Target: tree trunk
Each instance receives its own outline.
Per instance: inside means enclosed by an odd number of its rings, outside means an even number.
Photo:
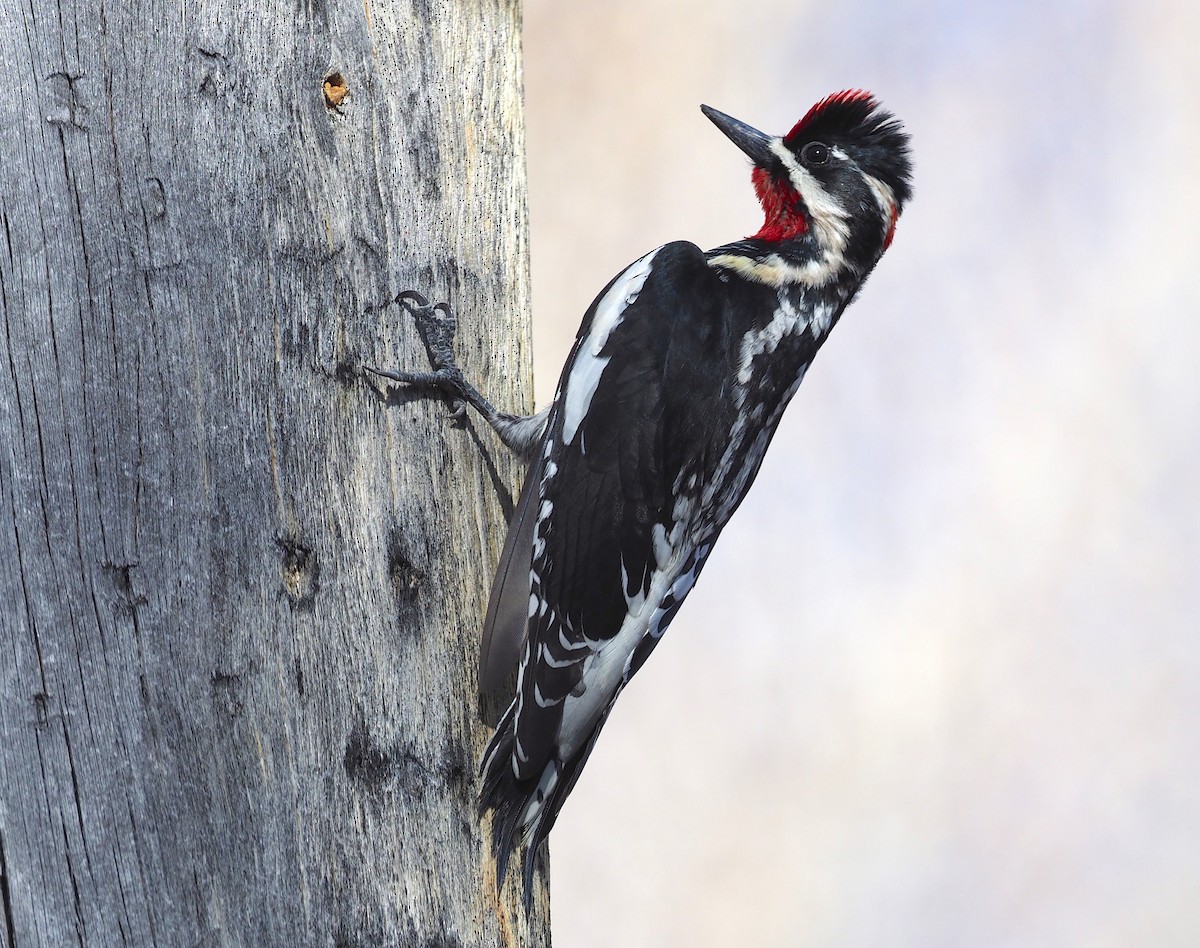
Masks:
[[[0,63],[9,89],[0,106],[0,700],[0,944],[29,945],[548,945],[548,897],[543,886],[527,920],[512,881],[499,902],[475,809],[477,760],[486,738],[474,685],[479,625],[519,470],[489,433],[450,428],[446,403],[376,389],[362,367],[428,367],[415,327],[388,300],[407,287],[457,306],[461,362],[503,408],[531,407],[518,0],[368,0],[364,3],[125,0],[0,0]]]

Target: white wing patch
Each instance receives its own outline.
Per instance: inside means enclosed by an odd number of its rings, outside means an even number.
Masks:
[[[543,643],[539,645],[539,661],[553,668],[562,668],[567,667],[576,663],[580,660],[578,656],[572,656],[569,651],[566,658],[561,660],[554,659]]]
[[[580,347],[567,380],[564,403],[563,439],[566,444],[572,443],[579,426],[587,412],[609,358],[601,355],[613,330],[619,325],[629,306],[635,301],[651,271],[651,265],[659,247],[633,263],[616,280],[598,304],[588,335]]]
[[[629,609],[617,634],[609,640],[587,642],[593,652],[584,659],[581,690],[568,696],[563,705],[563,715],[559,733],[559,759],[570,759],[589,738],[596,722],[624,683],[631,658],[644,636],[660,634],[661,619],[670,607],[663,601],[678,589],[683,593],[672,601],[678,602],[695,581],[694,568],[681,576],[695,547],[694,529],[695,495],[677,499],[672,514],[673,522],[669,531],[659,524],[654,527],[654,555],[656,567],[651,574],[648,592],[626,600]],[[628,582],[622,563],[622,582]]]

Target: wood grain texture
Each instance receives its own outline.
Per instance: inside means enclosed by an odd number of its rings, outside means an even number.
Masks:
[[[0,65],[9,82],[0,111],[0,944],[17,945],[473,946],[549,944],[546,883],[526,920],[511,882],[499,904],[475,808],[477,758],[487,738],[474,690],[479,626],[519,472],[489,432],[450,428],[445,403],[378,391],[361,367],[428,364],[415,330],[387,300],[404,287],[453,301],[460,315],[459,358],[501,408],[531,408],[523,125],[518,0],[308,2],[0,0]]]

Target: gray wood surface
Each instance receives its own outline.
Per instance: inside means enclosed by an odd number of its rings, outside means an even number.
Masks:
[[[477,759],[487,737],[474,691],[479,625],[520,471],[488,431],[451,428],[445,403],[378,391],[361,366],[428,366],[414,327],[386,302],[404,287],[454,301],[460,316],[459,354],[466,370],[503,409],[531,408],[523,125],[518,0],[239,3],[232,0],[0,0],[0,292],[0,945],[476,946],[549,944],[547,890],[526,920],[511,881],[500,904],[475,809]]]

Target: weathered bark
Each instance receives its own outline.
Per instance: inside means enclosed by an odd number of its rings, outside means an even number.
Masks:
[[[0,65],[8,81],[0,106],[0,592],[0,941],[13,945],[480,945],[549,943],[546,890],[527,921],[512,883],[499,904],[475,811],[476,761],[487,735],[473,690],[478,629],[518,470],[490,434],[450,429],[446,404],[377,391],[361,366],[427,365],[416,331],[388,301],[402,287],[453,301],[460,312],[459,357],[503,408],[531,407],[518,0],[319,2],[0,0]]]

